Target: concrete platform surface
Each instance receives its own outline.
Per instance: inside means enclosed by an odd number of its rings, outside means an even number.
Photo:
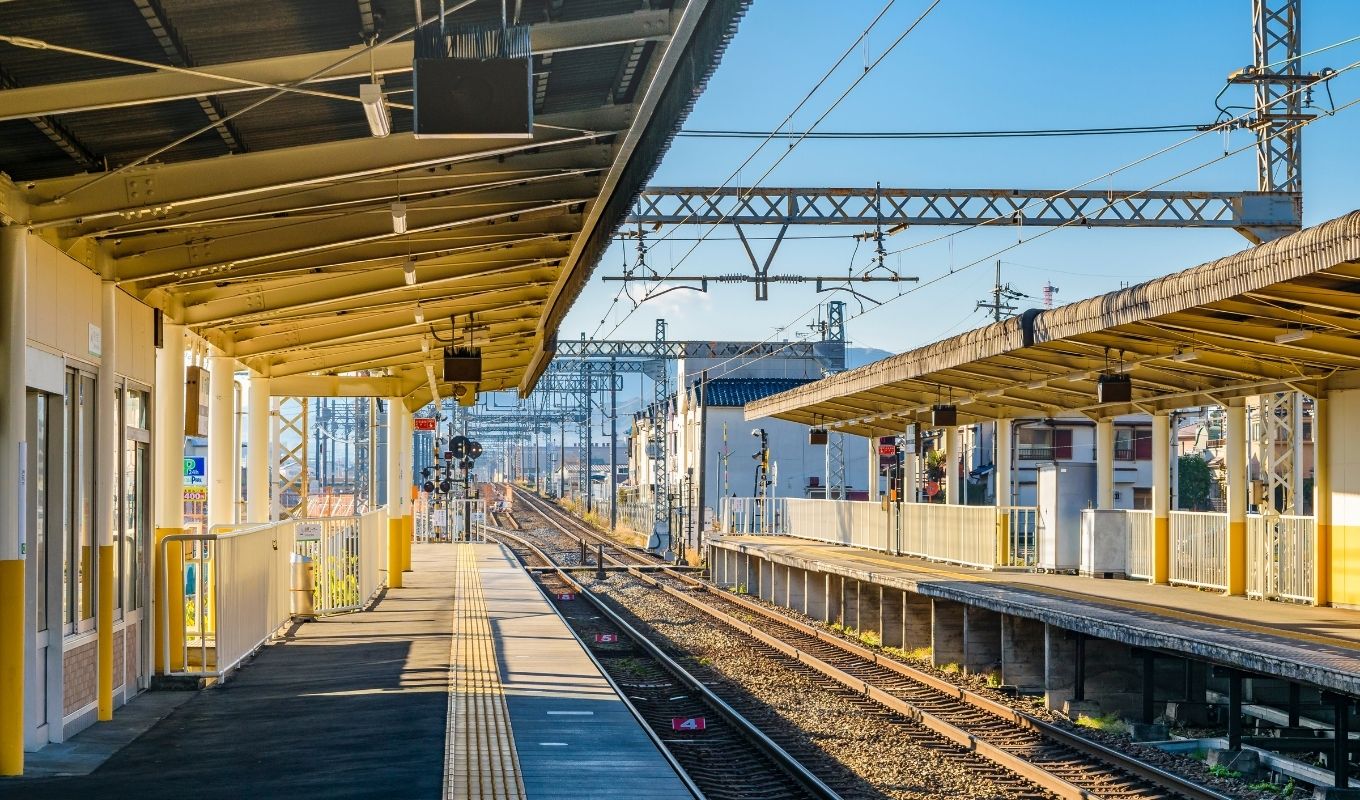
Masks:
[[[503,690],[510,716],[523,784],[528,798],[597,798],[680,799],[693,797],[658,748],[530,578],[500,546],[477,545],[477,557],[487,616],[495,635]]]
[[[268,646],[226,683],[200,692],[152,692],[140,697],[107,724],[96,724],[70,741],[29,756],[30,774],[21,779],[0,779],[0,798],[132,798],[136,800],[244,798],[441,798],[447,795],[446,754],[469,743],[448,727],[455,623],[455,576],[461,547],[474,550],[494,655],[480,657],[498,673],[520,759],[508,769],[520,771],[527,798],[691,798],[682,781],[534,584],[499,545],[416,545],[404,588],[386,592],[370,610],[299,625],[285,639]]]
[[[1194,655],[1213,662],[1360,695],[1360,612],[1245,599],[1184,587],[1157,586],[1137,581],[1011,571],[989,572],[787,536],[712,536],[707,541],[713,547],[765,558],[778,564],[838,575],[1034,619],[1065,628],[1142,647],[1163,648]]]

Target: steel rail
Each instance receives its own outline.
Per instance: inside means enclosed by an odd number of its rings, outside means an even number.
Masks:
[[[738,606],[938,692],[1024,730],[1028,730],[1074,750],[1084,756],[1127,772],[1159,788],[1193,800],[1231,800],[1230,797],[1147,763],[870,650],[741,597],[723,591],[710,584],[674,570],[661,569],[667,577]],[[926,727],[954,743],[971,750],[1064,798],[1082,800],[1099,796],[983,740],[926,711],[820,659],[694,597],[692,593],[673,588],[638,569],[628,569],[629,575],[740,631]],[[552,504],[521,490],[543,517],[568,536],[577,536],[557,522],[556,517],[565,517],[582,532],[596,538],[607,538]],[[636,559],[646,560],[630,551],[623,550]],[[622,561],[605,556],[623,567]],[[551,515],[538,509],[551,509]]]
[[[544,551],[522,536],[499,527],[487,525],[486,529],[495,537],[503,537],[517,543],[551,566],[557,576],[569,585],[626,636],[633,640],[689,690],[699,694],[705,702],[720,714],[811,796],[828,800],[841,800],[841,796],[744,716],[667,654],[663,649],[630,624],[601,598],[572,577],[568,572]]]

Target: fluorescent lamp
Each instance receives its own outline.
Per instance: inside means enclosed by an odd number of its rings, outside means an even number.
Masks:
[[[1170,360],[1177,362],[1186,362],[1195,360],[1199,357],[1197,352],[1193,351],[1186,351],[1173,355]]]
[[[391,204],[392,227],[395,234],[404,234],[407,230],[407,210],[405,202],[395,202]]]
[[[380,85],[375,83],[364,83],[359,86],[360,91],[359,95],[370,130],[371,136],[380,138],[387,137],[391,131],[391,122],[389,112]]]
[[[403,267],[403,273],[404,281],[407,286],[414,286],[417,282],[415,258],[408,258]]]
[[[1047,388],[1047,380],[1038,380],[1026,385],[1026,388],[1032,390],[1041,390]]]
[[[414,315],[415,320],[416,324],[424,324],[424,320],[425,321],[422,307],[418,303],[415,308]]]
[[[1295,330],[1275,336],[1274,341],[1281,344],[1294,342],[1311,337],[1314,331],[1304,330]]]

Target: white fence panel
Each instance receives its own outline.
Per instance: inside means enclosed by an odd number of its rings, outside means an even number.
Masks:
[[[1127,547],[1126,562],[1126,573],[1129,578],[1152,580],[1153,576],[1154,517],[1152,510],[1127,510],[1123,512],[1128,516],[1130,534]]]
[[[903,503],[902,508],[902,547],[906,554],[926,559],[990,569],[997,567],[997,535],[998,509],[994,506],[972,506],[924,503]]]
[[[1171,511],[1170,516],[1171,559],[1170,583],[1210,589],[1227,590],[1227,546],[1228,518],[1226,513]]]
[[[1247,519],[1248,595],[1256,598],[1285,600],[1304,603],[1314,603],[1313,562],[1316,531],[1315,518],[1289,515],[1273,516],[1249,515]]]
[[[894,521],[892,512],[875,502],[793,498],[777,500],[780,505],[777,510],[781,515],[775,527],[777,532],[796,537],[883,551],[892,550]]]

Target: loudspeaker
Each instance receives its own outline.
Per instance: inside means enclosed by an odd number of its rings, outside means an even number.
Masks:
[[[532,58],[465,59],[461,58],[417,58],[414,62],[414,133],[416,138],[455,138],[462,137],[531,138],[533,134],[532,117]]]
[[[1114,403],[1130,403],[1132,398],[1131,381],[1127,374],[1115,374],[1113,375],[1101,375],[1098,379],[1098,400],[1099,404]]]
[[[938,427],[949,427],[957,425],[957,407],[951,404],[937,404],[932,407],[931,416],[933,426]]]

